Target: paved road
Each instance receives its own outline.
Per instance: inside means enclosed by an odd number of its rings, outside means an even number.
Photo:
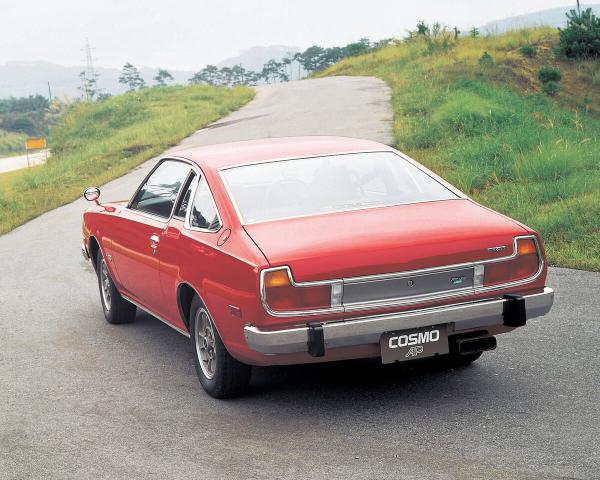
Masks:
[[[0,158],[0,173],[2,173],[17,170],[44,163],[48,156],[49,150],[45,149],[29,154],[29,158],[25,155],[6,157]]]
[[[381,366],[375,360],[316,366],[255,369],[251,393],[245,398],[219,402],[205,395],[197,383],[187,339],[148,315],[141,314],[133,325],[109,326],[103,319],[93,274],[79,254],[80,215],[86,204],[79,200],[39,218],[0,238],[0,479],[9,478],[210,478],[322,478],[507,479],[600,478],[600,412],[598,347],[600,308],[600,274],[553,268],[547,283],[556,288],[556,305],[551,314],[499,340],[499,348],[464,370],[443,371],[430,367]],[[388,90],[381,82],[366,78],[335,78],[261,88],[253,103],[210,128],[204,129],[184,143],[205,143],[266,135],[318,133],[346,134],[390,141]],[[151,162],[102,188],[105,199],[126,197],[151,166]]]

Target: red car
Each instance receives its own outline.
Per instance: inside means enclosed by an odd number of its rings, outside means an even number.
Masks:
[[[410,158],[388,146],[370,141],[333,137],[302,137],[239,142],[184,150],[160,160],[129,201],[98,203],[99,189],[86,189],[85,198],[96,203],[83,214],[83,256],[90,259],[98,275],[101,303],[108,323],[132,322],[139,307],[191,338],[196,369],[201,384],[210,395],[221,398],[242,393],[248,384],[252,365],[277,365],[376,357],[387,363],[435,356],[452,366],[466,365],[497,345],[494,335],[508,332],[549,311],[553,302],[553,290],[545,286],[547,267],[541,237],[532,229],[477,203]]]

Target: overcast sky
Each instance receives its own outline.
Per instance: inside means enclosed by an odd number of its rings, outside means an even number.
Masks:
[[[197,70],[208,63],[216,63],[250,46],[277,44],[305,48],[313,44],[327,46],[342,45],[366,36],[374,40],[392,36],[401,37],[421,19],[428,21],[440,20],[443,24],[465,28],[501,18],[572,3],[567,0],[465,0],[461,1],[421,0],[417,1],[389,0],[144,0],[137,1],[124,0],[0,0],[0,62],[44,60],[64,65],[79,65],[84,63],[83,45],[87,36],[94,50],[93,55],[99,66],[120,67],[128,60],[136,65],[191,70]]]

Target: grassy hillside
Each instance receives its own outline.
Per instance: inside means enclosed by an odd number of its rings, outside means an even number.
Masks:
[[[49,139],[52,155],[45,165],[0,175],[0,235],[44,212],[73,200],[89,185],[100,185],[127,172],[135,166],[167,149],[198,129],[246,103],[254,96],[253,90],[243,87],[231,89],[206,86],[152,88],[112,97],[100,103],[80,103],[73,106],[51,130]]]
[[[488,38],[461,38],[449,50],[430,48],[423,39],[388,47],[372,54],[344,60],[319,75],[373,75],[384,79],[393,90],[394,127],[396,146],[435,171],[478,201],[511,216],[540,231],[544,238],[551,264],[600,271],[600,64],[596,61],[558,61],[552,51],[557,39],[555,29],[534,29]],[[561,69],[560,92],[554,98],[542,93],[537,74],[539,68],[548,64]],[[520,47],[534,45],[538,53],[531,58],[521,53]],[[487,51],[492,60],[483,54]]]

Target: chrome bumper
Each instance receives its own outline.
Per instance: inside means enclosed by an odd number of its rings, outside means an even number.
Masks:
[[[381,335],[386,332],[423,327],[440,324],[452,324],[451,334],[474,329],[498,326],[515,326],[507,324],[507,315],[510,299],[501,298],[499,299],[468,303],[397,313],[362,317],[338,321],[324,322],[319,325],[326,349],[379,343]],[[244,330],[245,337],[250,348],[264,354],[279,354],[309,352],[309,326],[273,331],[264,331],[248,324]],[[545,286],[544,292],[520,297],[522,307],[524,303],[523,321],[544,315],[550,311],[554,297],[554,290]]]

